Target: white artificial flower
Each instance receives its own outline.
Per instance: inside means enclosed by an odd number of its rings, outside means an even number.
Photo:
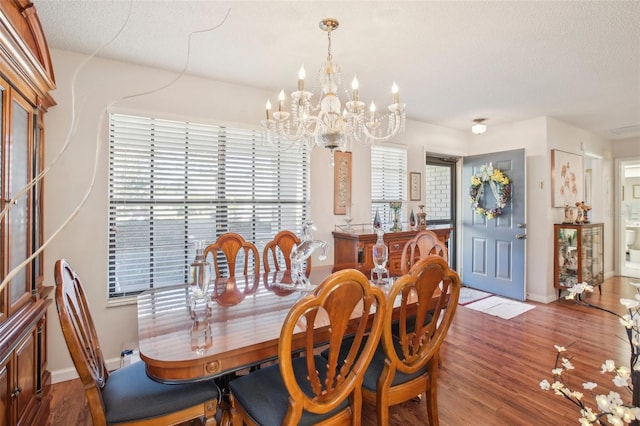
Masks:
[[[625,314],[619,318],[619,322],[626,328],[629,329],[633,328],[633,320],[629,314]]]
[[[635,287],[640,291],[640,283],[637,283],[629,281],[629,284]]]
[[[625,377],[623,377],[616,375],[612,380],[615,385],[619,387],[625,387],[629,385],[629,379]]]
[[[581,413],[584,418],[590,422],[589,425],[592,422],[596,421],[597,418],[590,407],[585,407],[585,408],[581,410]]]
[[[597,387],[597,384],[593,382],[587,382],[583,383],[583,388],[587,390],[592,390]]]
[[[561,375],[564,371],[564,369],[562,368],[555,368],[551,370],[553,375],[556,376]]]
[[[582,417],[579,420],[579,422],[580,426],[591,426],[592,424],[592,422],[587,419],[588,418]]]
[[[571,397],[575,398],[577,400],[581,400],[583,396],[583,393],[578,391],[572,391],[571,393]]]
[[[562,358],[562,362],[563,368],[567,370],[571,370],[575,368],[571,362],[570,359],[564,358]]]
[[[623,420],[618,417],[611,414],[608,414],[607,417],[608,424],[612,426],[622,426],[624,425]]]
[[[638,308],[640,305],[640,301],[631,299],[624,298],[620,298],[620,302],[625,308],[629,310]]]
[[[541,389],[546,390],[547,390],[551,389],[551,386],[549,382],[545,379],[541,381],[540,384],[539,383]]]
[[[610,412],[610,406],[608,398],[604,395],[598,395],[595,397],[598,408],[601,412]]]
[[[611,390],[607,396],[612,406],[616,406],[623,405],[623,402],[619,394],[619,393],[612,391]]]
[[[554,346],[558,353],[566,351],[566,348],[562,346],[556,345],[554,345]]]
[[[623,420],[625,423],[629,423],[633,420],[635,419],[635,415],[632,409],[628,407],[622,407],[624,411],[623,415],[621,416]]]
[[[620,376],[624,378],[629,378],[630,376],[630,372],[629,368],[625,366],[620,366],[622,367],[617,368],[616,372],[618,376]]]
[[[602,364],[601,369],[601,373],[610,372],[616,371],[615,370],[615,364],[613,360],[606,360],[604,364]]]
[[[618,406],[613,407],[611,414],[621,419],[623,419],[625,415],[625,407],[620,405]]]

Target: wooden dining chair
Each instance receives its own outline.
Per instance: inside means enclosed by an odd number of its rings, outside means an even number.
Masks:
[[[286,270],[291,270],[291,261],[290,257],[293,247],[300,244],[301,240],[297,235],[290,231],[286,230],[282,230],[276,234],[274,238],[266,244],[263,253],[263,265],[265,272],[271,272],[272,266],[275,271]],[[311,270],[311,256],[306,261],[306,268],[305,272],[308,277]]]
[[[409,272],[394,283],[387,295],[387,308],[381,342],[365,374],[363,385],[363,399],[376,405],[378,425],[389,425],[389,407],[412,399],[426,392],[426,402],[430,426],[438,426],[437,388],[439,351],[453,320],[456,311],[461,285],[458,274],[450,269],[445,259],[436,255],[430,255],[418,261]],[[399,333],[395,334],[392,330],[393,321],[392,312],[398,298],[400,299]],[[413,327],[402,326],[413,321]]]
[[[445,243],[440,240],[435,232],[428,230],[422,230],[416,234],[413,238],[407,241],[404,246],[401,257],[401,275],[407,274],[411,268],[417,261],[430,255],[437,255],[448,261],[448,250]],[[413,318],[409,318],[407,323],[408,331],[413,331]],[[395,321],[393,325],[393,331],[396,336],[400,321]],[[430,319],[426,318],[427,322]]]
[[[162,384],[151,379],[147,376],[144,362],[136,362],[111,372],[107,369],[84,290],[79,277],[66,260],[62,259],[55,262],[54,273],[56,285],[55,298],[62,331],[73,362],[84,388],[92,420],[94,426],[101,426],[109,424],[128,425],[172,425],[204,417],[207,425],[216,425],[215,417],[218,407],[219,391],[213,380],[181,384]]]
[[[448,250],[446,244],[439,239],[437,234],[432,231],[426,230],[422,230],[416,234],[413,238],[407,241],[404,246],[401,257],[401,274],[403,275],[407,273],[416,261],[429,255],[434,254],[438,255],[448,260]]]
[[[258,274],[260,271],[260,260],[258,250],[254,244],[246,241],[240,234],[229,232],[221,235],[214,243],[210,244],[205,248],[204,253],[205,259],[208,259],[211,254],[214,267],[215,277],[222,277],[226,267],[226,277],[234,277],[236,273],[236,267],[242,267],[243,275]],[[253,270],[249,267],[253,264]],[[222,255],[224,259],[218,257]]]
[[[380,289],[371,285],[365,275],[355,270],[343,270],[334,273],[322,282],[315,290],[298,301],[290,310],[282,326],[278,350],[278,363],[233,380],[230,384],[234,425],[264,425],[361,424],[362,388],[363,375],[379,341],[385,309],[384,295]],[[339,363],[338,351],[345,336],[353,333],[353,344]],[[313,353],[319,343],[334,349],[335,355],[327,359]],[[328,327],[328,342],[319,342],[321,327]],[[300,354],[295,353],[301,345],[305,346]]]

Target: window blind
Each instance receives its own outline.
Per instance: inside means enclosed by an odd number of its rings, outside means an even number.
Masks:
[[[280,230],[287,229],[299,234],[303,222],[307,220],[309,195],[309,153],[305,148],[279,151],[263,144],[258,133],[250,130],[111,113],[109,122],[109,298],[135,294],[154,287],[187,283],[189,266],[195,257],[194,240],[204,240],[209,244],[226,232],[237,232],[260,249]]]
[[[401,222],[406,225],[407,220],[406,207],[408,179],[407,176],[407,154],[406,149],[393,147],[374,145],[371,149],[371,214],[372,222],[377,210],[378,211],[384,228],[388,229],[391,225],[393,221],[393,214],[389,206],[389,202],[401,200],[403,203],[400,213]]]

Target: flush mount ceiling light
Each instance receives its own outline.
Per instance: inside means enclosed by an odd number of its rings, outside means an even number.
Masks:
[[[305,90],[305,72],[303,67],[299,70],[297,90],[290,94],[290,112],[285,111],[285,96],[284,89],[279,94],[277,111],[271,112],[271,101],[266,102],[266,120],[262,121],[263,139],[275,146],[291,146],[301,142],[311,148],[316,145],[330,150],[332,165],[334,150],[350,151],[352,141],[368,142],[387,141],[404,129],[406,117],[405,105],[399,102],[398,87],[394,81],[391,91],[392,102],[384,113],[376,112],[376,106],[372,101],[367,109],[359,97],[357,78],[353,78],[350,92],[346,90],[340,90],[341,83],[340,68],[333,60],[331,49],[331,33],[340,26],[336,19],[328,18],[320,21],[320,28],[328,34],[328,51],[327,58],[320,68],[319,72],[321,92],[317,104],[312,103],[313,93]],[[340,100],[339,93],[346,93],[346,102]],[[388,126],[380,126],[385,120]]]
[[[482,134],[486,132],[486,124],[483,123],[487,120],[484,118],[478,118],[473,120],[474,123],[471,128],[472,133],[477,134],[477,135]]]

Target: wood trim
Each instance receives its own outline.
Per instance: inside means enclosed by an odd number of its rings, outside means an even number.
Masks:
[[[8,80],[35,106],[44,110],[56,104],[49,92],[54,90],[56,86],[47,44],[33,3],[23,0],[15,0],[11,2],[1,2],[0,7],[0,68]]]

